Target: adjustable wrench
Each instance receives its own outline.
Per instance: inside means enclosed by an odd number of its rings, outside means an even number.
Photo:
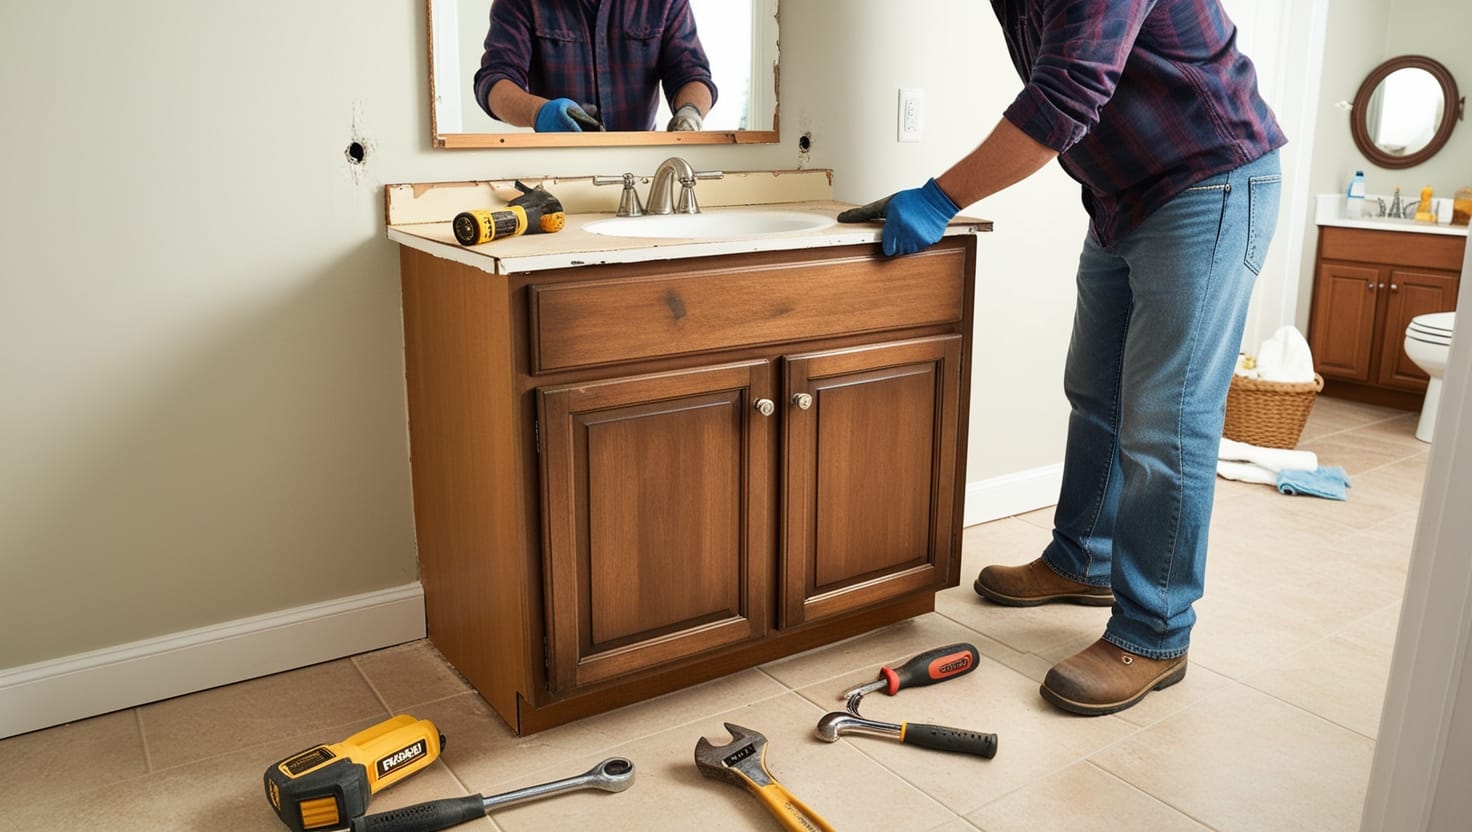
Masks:
[[[765,766],[766,738],[758,732],[725,722],[724,727],[733,738],[732,742],[717,748],[703,736],[698,740],[694,755],[698,769],[703,776],[732,783],[749,789],[766,808],[791,832],[834,832],[833,827],[793,795],[772,776]]]
[[[464,797],[437,800],[353,819],[348,828],[353,832],[436,832],[483,816],[491,810],[567,791],[582,789],[597,789],[610,792],[621,792],[633,784],[634,764],[626,758],[614,757],[605,760],[584,774],[487,797],[477,794]]]

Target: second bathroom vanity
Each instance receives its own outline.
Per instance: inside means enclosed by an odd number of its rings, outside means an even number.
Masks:
[[[763,186],[798,187],[797,200],[738,209],[721,206],[749,203],[743,174],[701,187],[703,232],[689,237],[644,236],[632,217],[611,237],[589,229],[611,215],[576,211],[585,182],[547,182],[570,207],[566,230],[463,248],[455,243],[448,220],[476,197],[477,183],[389,186],[389,237],[400,244],[415,515],[430,639],[518,734],[531,733],[933,610],[935,591],[959,582],[969,391],[969,350],[978,237],[991,224],[959,218],[942,241],[924,254],[888,259],[879,252],[877,225],[837,226],[826,173],[762,175]],[[809,228],[758,234],[764,211],[776,212]],[[740,216],[741,230],[725,235],[711,229]]]
[[[1343,196],[1320,196],[1316,219],[1319,229],[1309,340],[1317,371],[1326,379],[1325,393],[1408,410],[1420,409],[1428,378],[1406,355],[1402,344],[1411,318],[1428,313],[1455,310],[1468,228],[1375,218],[1345,219],[1342,210]]]

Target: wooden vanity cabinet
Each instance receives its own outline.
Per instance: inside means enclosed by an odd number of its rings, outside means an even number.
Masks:
[[[925,254],[889,260],[870,245],[583,267],[498,276],[404,246],[402,256],[414,499],[430,639],[518,733],[528,733],[850,636],[933,609],[934,592],[959,581],[975,236],[950,237]]]
[[[1324,226],[1320,228],[1318,260],[1308,338],[1318,372],[1326,379],[1326,394],[1411,410],[1420,408],[1428,378],[1404,353],[1403,342],[1408,324],[1418,315],[1455,309],[1466,237]]]

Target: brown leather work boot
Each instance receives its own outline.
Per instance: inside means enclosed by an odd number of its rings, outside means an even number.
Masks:
[[[1057,574],[1039,558],[1023,566],[988,565],[980,573],[974,584],[975,591],[981,596],[999,604],[1011,606],[1034,606],[1046,603],[1059,602],[1093,606],[1109,606],[1114,600],[1111,588],[1093,586],[1073,581]]]
[[[1043,698],[1060,708],[1073,713],[1092,716],[1109,714],[1134,706],[1150,692],[1168,687],[1182,680],[1187,670],[1187,659],[1185,655],[1173,659],[1156,660],[1134,655],[1101,639],[1085,650],[1058,663],[1047,674],[1040,690]]]

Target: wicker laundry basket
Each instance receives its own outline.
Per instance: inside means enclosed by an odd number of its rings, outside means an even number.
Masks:
[[[1263,447],[1290,449],[1295,448],[1318,393],[1323,389],[1324,379],[1316,373],[1313,381],[1297,383],[1265,381],[1234,374],[1229,387],[1223,433],[1229,439]]]

